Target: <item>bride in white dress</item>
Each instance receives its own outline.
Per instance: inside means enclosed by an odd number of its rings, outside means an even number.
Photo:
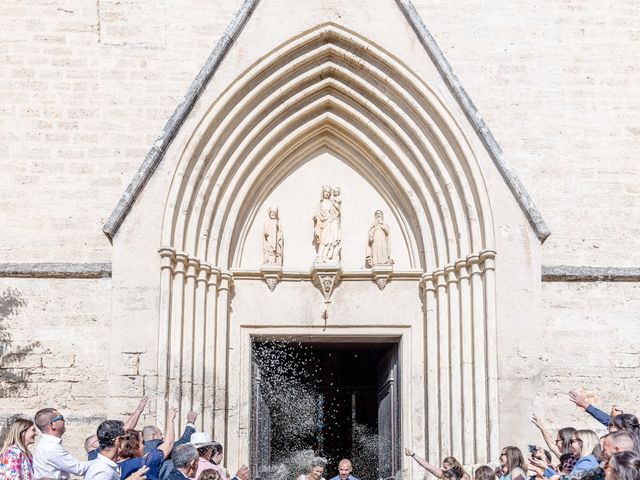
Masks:
[[[312,459],[308,473],[300,475],[296,480],[325,480],[322,475],[325,469],[327,462],[324,458],[316,457]]]

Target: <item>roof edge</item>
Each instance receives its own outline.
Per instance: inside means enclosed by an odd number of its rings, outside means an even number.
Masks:
[[[165,125],[161,133],[150,150],[119,201],[102,228],[103,232],[111,242],[146,184],[162,160],[168,148],[210,80],[215,73],[234,42],[237,38],[258,4],[260,0],[245,0],[240,8],[235,14],[212,52],[182,99]]]
[[[482,142],[502,177],[515,198],[534,231],[541,244],[547,239],[551,232],[534,203],[523,184],[510,167],[504,156],[501,148],[481,116],[473,102],[452,69],[436,41],[425,25],[421,17],[410,0],[395,0],[397,4],[416,34],[444,80],[447,86]]]

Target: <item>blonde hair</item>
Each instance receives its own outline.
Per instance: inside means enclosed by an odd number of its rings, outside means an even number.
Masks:
[[[591,430],[577,430],[574,435],[575,437],[581,440],[581,452],[580,457],[588,456],[589,455],[594,454],[594,449],[599,446],[600,442],[599,438],[596,433]]]
[[[23,436],[27,430],[34,426],[34,422],[30,420],[22,418],[16,418],[7,431],[0,455],[5,453],[12,445],[17,445],[30,455],[28,448],[23,441]]]

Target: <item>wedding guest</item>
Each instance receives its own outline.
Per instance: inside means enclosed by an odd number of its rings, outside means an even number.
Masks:
[[[20,418],[16,418],[9,428],[5,438],[4,443],[0,452],[0,478],[4,480],[32,480],[33,476],[33,458],[28,447],[35,443],[35,439],[37,435],[35,424],[31,420]]]

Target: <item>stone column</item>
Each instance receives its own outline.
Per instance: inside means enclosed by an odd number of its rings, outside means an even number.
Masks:
[[[181,393],[182,393],[180,410],[181,416],[181,426],[187,412],[193,408],[194,359],[194,331],[195,311],[196,289],[196,281],[199,271],[199,260],[192,258],[188,258],[187,267],[184,298],[183,331],[181,377]]]
[[[434,281],[436,285],[437,312],[438,334],[438,361],[439,399],[440,451],[441,455],[448,455],[451,451],[451,432],[450,387],[450,368],[449,307],[447,296],[447,287],[444,270],[438,270],[434,272]]]
[[[472,298],[473,338],[473,355],[475,402],[475,427],[476,462],[484,462],[488,461],[487,422],[487,396],[486,373],[485,316],[484,287],[479,255],[470,255],[467,260],[471,270],[470,279]]]
[[[438,341],[436,289],[433,275],[424,275],[422,279],[423,286],[425,317],[426,370],[425,374],[426,384],[426,403],[427,417],[425,438],[427,439],[427,445],[426,458],[432,463],[438,463],[440,455],[439,393],[438,366]]]
[[[211,267],[204,263],[200,265],[197,281],[195,299],[194,334],[194,347],[193,351],[194,365],[193,372],[194,376],[193,387],[193,409],[199,414],[197,420],[197,429],[203,431],[204,425],[204,388],[205,380],[204,376],[205,362],[206,325],[207,303],[207,285],[209,277],[211,273]]]
[[[462,454],[463,450],[462,445],[463,423],[462,398],[462,353],[460,307],[460,298],[458,284],[458,278],[453,264],[445,268],[445,277],[447,285],[447,300],[449,311],[448,324],[449,322],[450,344],[450,373],[451,405],[450,409],[451,413],[451,445],[450,454],[462,460]]]
[[[488,380],[487,384],[488,390],[487,394],[489,407],[488,411],[489,443],[489,460],[497,458],[499,454],[501,446],[499,445],[498,390],[497,342],[496,290],[495,289],[495,260],[496,252],[492,250],[483,250],[480,255],[480,261],[483,262],[484,270],[485,303],[486,321],[486,328],[487,374]]]
[[[175,254],[175,250],[168,248],[161,248],[159,251],[161,258],[160,297],[159,313],[158,336],[158,355],[157,388],[156,421],[158,425],[166,425],[167,401],[169,389],[168,381],[169,369],[169,357],[171,309],[172,271],[174,266]]]
[[[183,423],[183,414],[180,410],[182,395],[181,389],[182,359],[182,333],[184,305],[185,276],[188,258],[184,253],[177,253],[175,256],[175,269],[172,290],[170,337],[169,396],[169,407],[179,408],[176,428],[181,432]]]
[[[216,335],[217,315],[218,293],[218,286],[220,275],[220,270],[212,268],[207,283],[205,338],[204,357],[203,361],[204,367],[204,406],[203,411],[204,431],[209,432],[214,432],[215,403],[216,355]]]
[[[227,418],[227,379],[228,365],[227,338],[230,307],[230,291],[232,280],[231,274],[226,273],[222,273],[218,287],[218,295],[216,325],[215,394],[214,438],[227,450],[227,434],[226,430]]]
[[[475,396],[473,372],[473,337],[471,305],[471,292],[468,267],[465,259],[455,263],[458,278],[461,331],[462,377],[462,426],[463,430],[462,447],[462,463],[466,465],[475,463],[475,423],[474,400]]]

